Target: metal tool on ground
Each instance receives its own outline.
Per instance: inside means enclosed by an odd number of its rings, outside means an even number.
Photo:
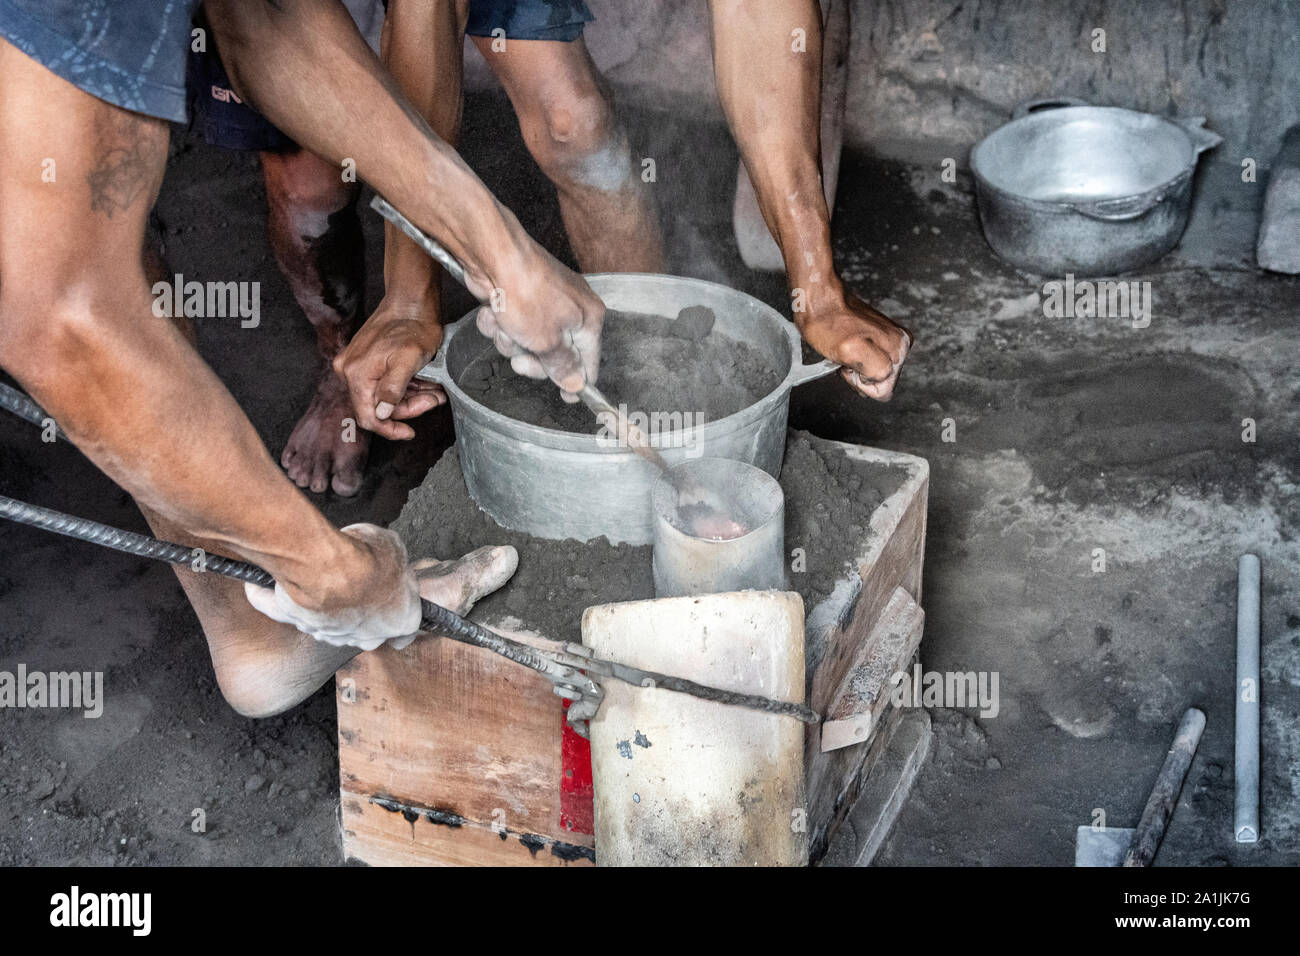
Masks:
[[[673,470],[641,430],[632,422],[621,408],[613,403],[593,384],[588,382],[578,394],[581,401],[596,415],[605,419],[604,424],[612,424],[621,443],[658,469],[683,497],[689,498],[692,504],[703,511],[699,518],[705,523],[716,524],[729,519],[727,506],[718,502],[716,495],[689,483],[685,472]],[[455,280],[469,291],[464,267],[453,255],[380,196],[376,195],[371,202],[371,207],[405,234],[448,271]]]
[[[1205,725],[1205,714],[1197,708],[1189,708],[1183,716],[1137,826],[1133,828],[1079,826],[1076,835],[1075,865],[1081,867],[1146,867],[1153,861],[1175,808]]]
[[[1261,568],[1259,557],[1247,553],[1239,559],[1237,615],[1234,782],[1235,793],[1234,812],[1234,833],[1237,843],[1253,843],[1259,840],[1260,755],[1260,700],[1259,696]]]
[[[593,657],[587,647],[568,641],[557,650],[535,647],[500,635],[427,600],[422,600],[422,631],[484,648],[535,671],[550,680],[557,695],[572,700],[567,719],[581,733],[581,724],[596,713],[604,696],[602,687],[592,676],[613,679],[641,687],[657,687],[716,702],[795,718],[806,723],[819,723],[819,715],[802,705],[728,691],[669,675],[644,670]],[[193,568],[198,561],[203,571],[271,588],[275,582],[270,574],[254,564],[205,553],[176,543],[164,541],[0,496],[0,517],[126,553]]]

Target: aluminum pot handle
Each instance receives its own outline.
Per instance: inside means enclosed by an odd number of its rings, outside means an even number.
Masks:
[[[1077,202],[1068,204],[1070,208],[1090,218],[1103,221],[1124,221],[1136,219],[1144,215],[1165,199],[1163,189],[1158,189],[1135,195],[1087,202]]]
[[[784,324],[784,330],[790,347],[791,361],[790,369],[780,388],[787,391],[798,386],[824,377],[841,368],[839,364],[829,359],[809,364],[802,364],[802,336],[793,322]]]
[[[442,344],[431,360],[415,374],[415,379],[432,382],[445,386],[453,383],[447,368],[447,352],[451,341],[454,334],[465,320],[463,318],[447,325],[444,329]]]
[[[1202,116],[1193,117],[1176,118],[1172,121],[1185,131],[1191,140],[1194,150],[1197,155],[1205,151],[1216,147],[1223,142],[1223,136],[1204,128],[1206,117]]]
[[[840,364],[828,359],[824,359],[818,362],[810,364],[798,364],[792,367],[786,383],[790,389],[824,377],[842,368]]]
[[[1015,107],[1012,113],[1012,119],[1016,120],[1035,112],[1065,107],[1080,107],[1092,105],[1085,101],[1074,97],[1062,96],[1033,99],[1023,102]]]

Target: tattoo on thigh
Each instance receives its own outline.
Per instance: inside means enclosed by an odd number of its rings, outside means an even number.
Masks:
[[[128,209],[154,183],[160,166],[158,131],[149,120],[116,112],[99,123],[100,152],[95,165],[85,177],[91,193],[91,209],[112,218],[115,212]],[[165,126],[162,131],[166,137]]]

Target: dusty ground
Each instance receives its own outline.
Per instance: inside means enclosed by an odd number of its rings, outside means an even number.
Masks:
[[[919,339],[893,404],[856,401],[835,381],[805,387],[795,397],[791,422],[819,433],[924,455],[932,467],[922,660],[927,668],[999,672],[1002,710],[991,720],[953,711],[937,712],[934,752],[881,858],[886,863],[1069,863],[1075,827],[1100,806],[1114,825],[1132,825],[1182,709],[1193,703],[1207,711],[1208,727],[1160,858],[1163,863],[1300,863],[1295,778],[1300,742],[1292,717],[1300,704],[1300,601],[1295,521],[1300,390],[1292,368],[1300,335],[1300,281],[1256,274],[1245,257],[1258,187],[1238,184],[1230,165],[1201,184],[1200,215],[1182,249],[1151,273],[1155,318],[1141,331],[1120,320],[1044,319],[1041,282],[995,261],[977,231],[967,182],[941,183],[934,167],[901,167],[847,155],[836,217],[837,255],[852,286],[908,323]],[[329,688],[284,717],[257,722],[235,716],[218,695],[195,620],[168,569],[9,525],[0,530],[0,668],[104,670],[107,702],[100,720],[54,711],[0,711],[0,863],[339,863],[334,706]],[[261,280],[264,321],[255,332],[218,319],[201,326],[201,348],[277,453],[309,396],[316,369],[313,338],[266,252],[261,182],[252,159],[181,140],[158,206],[173,267],[190,278]],[[665,115],[638,114],[631,125],[658,166],[661,198],[677,271],[724,280],[783,306],[783,280],[744,271],[732,247],[728,219],[735,150],[716,128]],[[1251,549],[1264,559],[1264,842],[1245,849],[1231,843],[1233,634],[1236,557]],[[42,445],[27,425],[0,419],[0,492],[139,530],[147,530],[126,496],[67,446]],[[502,198],[550,248],[567,255],[555,200],[526,158],[504,100],[482,94],[469,109],[464,151]],[[363,494],[350,502],[321,498],[332,519],[390,521],[450,437],[447,418],[431,415],[415,444],[379,447]],[[1257,420],[1258,442],[1241,442],[1241,420]],[[1106,549],[1107,571],[1091,571],[1093,548]],[[191,832],[195,808],[206,811],[206,833]],[[451,293],[450,316],[465,310],[463,293]],[[377,248],[377,220],[366,215],[371,248]],[[955,423],[955,442],[941,440],[945,418]],[[371,300],[378,294],[378,260],[373,256]]]

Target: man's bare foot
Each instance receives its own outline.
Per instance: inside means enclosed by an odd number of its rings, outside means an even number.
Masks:
[[[502,587],[516,571],[518,564],[518,552],[513,546],[482,546],[459,558],[444,560],[429,558],[414,562],[411,566],[416,575],[421,597],[461,616],[469,614],[478,600]],[[391,639],[387,644],[395,650],[403,650],[415,639],[414,635],[408,638]]]
[[[369,434],[357,424],[347,386],[331,368],[327,366],[309,407],[294,429],[281,456],[281,463],[288,475],[299,487],[321,494],[329,488],[341,496],[354,496],[360,489],[370,441]]]
[[[461,616],[467,615],[480,598],[497,590],[509,580],[518,567],[518,554],[514,546],[483,546],[457,559],[448,560],[426,559],[414,562],[412,567],[417,576],[422,597]]]
[[[357,647],[334,645],[315,640],[291,626],[264,616],[248,604],[242,584],[183,570],[178,573],[205,626],[220,687],[229,704],[246,717],[266,717],[281,713],[313,694],[333,673],[361,652]],[[512,546],[486,546],[453,560],[424,559],[413,564],[422,597],[463,616],[469,613],[477,601],[503,586],[517,569],[518,555]],[[414,640],[416,636],[386,642],[395,650],[401,650]],[[214,587],[226,600],[214,600],[213,593],[197,590],[199,585]]]

